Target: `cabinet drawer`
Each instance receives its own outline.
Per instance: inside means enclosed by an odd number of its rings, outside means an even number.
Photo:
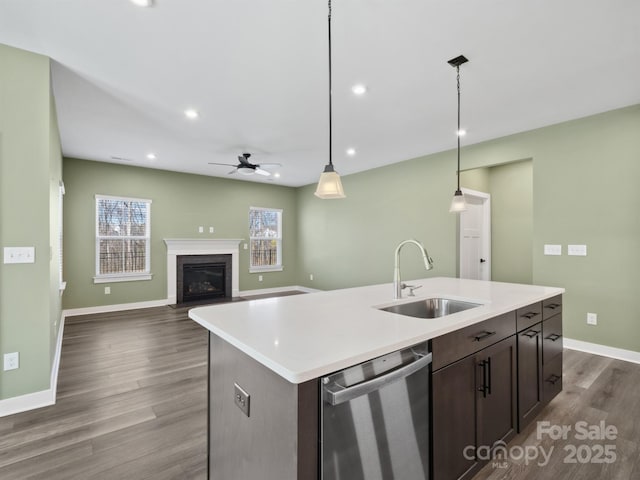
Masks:
[[[562,362],[563,358],[561,354],[555,357],[552,361],[547,364],[543,365],[543,400],[545,404],[555,397],[562,389]]]
[[[498,316],[433,339],[432,343],[433,365],[432,367],[434,371],[497,342],[515,333],[515,312],[509,312],[509,313]]]
[[[557,315],[543,322],[542,328],[543,338],[543,363],[550,363],[557,355],[561,353],[563,348],[562,331],[562,315]]]
[[[532,326],[541,321],[542,317],[542,306],[540,302],[538,302],[516,310],[517,324],[517,331],[519,332]]]
[[[549,299],[547,299],[542,302],[543,308],[543,320],[547,319],[562,312],[562,295],[558,295]]]

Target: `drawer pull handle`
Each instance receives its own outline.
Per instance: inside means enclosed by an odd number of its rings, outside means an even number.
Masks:
[[[540,314],[537,312],[529,312],[527,313],[522,315],[522,317],[524,317],[528,319],[531,319]]]
[[[484,331],[484,332],[474,337],[474,340],[479,342],[497,333],[495,331],[491,332],[487,331]]]
[[[545,339],[550,340],[554,342],[561,338],[562,335],[560,335],[553,333],[555,334],[551,334]]]
[[[545,305],[544,309],[545,308],[549,308],[547,309],[555,310],[557,308],[561,307],[561,304],[555,303],[550,303],[552,304]]]
[[[529,338],[533,338],[539,334],[539,331],[534,330],[530,330],[528,331],[523,333],[522,335],[527,337]]]
[[[553,374],[546,380],[546,381],[554,385],[558,382],[557,381],[561,379],[563,377]]]

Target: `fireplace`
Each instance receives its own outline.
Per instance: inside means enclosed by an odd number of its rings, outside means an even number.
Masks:
[[[229,253],[220,255],[178,255],[176,260],[176,288],[176,304],[193,303],[201,303],[218,300],[231,299],[232,295],[232,257]]]

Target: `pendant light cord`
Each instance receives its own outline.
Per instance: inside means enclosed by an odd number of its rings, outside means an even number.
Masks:
[[[331,45],[331,0],[328,0],[328,41],[329,39],[328,48],[329,70],[329,165],[333,166],[332,161],[332,68]]]
[[[460,81],[459,64],[456,68],[457,72],[457,98],[458,102],[457,115],[457,191],[460,191],[460,136],[461,138],[460,131]]]

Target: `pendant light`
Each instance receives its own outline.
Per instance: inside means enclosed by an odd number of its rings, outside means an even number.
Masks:
[[[469,61],[468,59],[462,55],[459,56],[448,61],[448,64],[456,68],[457,76],[457,189],[454,194],[449,211],[452,213],[462,212],[467,210],[465,199],[460,187],[460,137],[464,134],[460,127],[460,74],[459,70],[461,65]]]
[[[334,169],[332,161],[332,90],[331,33],[331,0],[328,0],[328,24],[329,80],[329,162],[325,167],[323,172],[320,178],[314,195],[322,199],[338,199],[346,197],[341,182],[340,176]]]

